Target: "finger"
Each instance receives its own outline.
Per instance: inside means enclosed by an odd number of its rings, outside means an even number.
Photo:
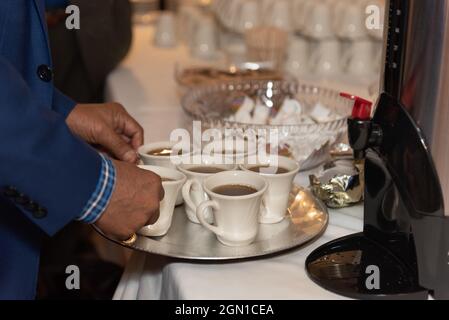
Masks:
[[[160,214],[159,208],[158,210],[154,212],[148,221],[146,225],[151,225],[155,224],[158,221]]]
[[[131,139],[128,137],[122,134],[120,135],[121,137],[126,143],[131,144]]]
[[[131,163],[135,163],[138,159],[137,153],[130,144],[126,143],[121,136],[112,130],[106,128],[99,136],[97,140],[100,145],[110,151],[117,159]]]
[[[120,135],[120,136],[123,140],[124,141],[128,144],[131,144],[131,140],[127,137],[123,135]],[[136,161],[132,162],[137,165],[140,164],[141,159],[139,154],[138,153],[137,151],[137,156]]]
[[[130,139],[131,140],[131,144],[136,151],[141,145],[142,147],[144,140],[144,131],[140,124],[125,111],[121,113],[122,122],[121,127],[121,134]]]
[[[159,193],[159,201],[162,201],[164,198],[165,194],[165,190],[164,190],[161,177],[154,172],[152,173],[154,174],[158,177],[157,182],[155,180],[155,183],[158,183]]]

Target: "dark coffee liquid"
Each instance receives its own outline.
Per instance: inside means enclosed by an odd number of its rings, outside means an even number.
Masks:
[[[189,169],[188,170],[188,171],[196,173],[211,174],[213,174],[225,171],[226,170],[216,167],[194,167]]]
[[[284,174],[289,172],[290,170],[285,169],[287,168],[279,167],[260,166],[256,166],[256,167],[249,168],[249,170],[258,173],[277,174]]]
[[[236,185],[226,185],[217,187],[212,190],[213,192],[221,195],[230,196],[244,196],[253,194],[257,192],[257,189],[254,188],[250,186],[240,185],[234,184]]]
[[[146,153],[149,155],[154,156],[160,156],[167,157],[172,155],[175,154],[173,150],[169,148],[162,148],[158,149],[152,150]],[[177,155],[181,155],[183,154],[182,150],[179,150],[177,154]]]

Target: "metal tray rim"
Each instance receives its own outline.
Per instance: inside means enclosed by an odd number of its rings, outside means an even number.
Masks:
[[[193,256],[162,252],[156,249],[152,250],[146,249],[138,245],[139,238],[146,238],[137,234],[138,239],[133,245],[127,245],[120,241],[112,238],[103,233],[99,228],[93,225],[93,228],[102,236],[106,239],[128,249],[134,250],[145,253],[192,261],[206,261],[211,262],[215,261],[219,262],[249,259],[253,259],[283,253],[287,251],[303,247],[320,237],[325,231],[329,223],[329,214],[327,208],[323,202],[314,196],[314,201],[318,204],[324,216],[322,226],[315,234],[311,235],[304,240],[296,242],[293,242],[287,245],[278,247],[271,250],[262,251],[249,255],[219,256]],[[311,193],[307,188],[304,188],[297,185],[293,185],[300,190],[305,190]]]

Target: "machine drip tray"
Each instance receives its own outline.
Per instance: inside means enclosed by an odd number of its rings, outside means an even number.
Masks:
[[[428,291],[419,285],[416,271],[408,265],[401,261],[388,250],[366,237],[362,232],[330,242],[318,248],[310,254],[306,261],[306,269],[311,279],[319,285],[328,290],[344,296],[359,299],[428,299]]]

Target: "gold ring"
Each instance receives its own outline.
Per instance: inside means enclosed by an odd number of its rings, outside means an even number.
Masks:
[[[134,233],[130,238],[124,241],[121,242],[125,245],[129,245],[129,246],[134,244],[137,239],[137,235]]]

